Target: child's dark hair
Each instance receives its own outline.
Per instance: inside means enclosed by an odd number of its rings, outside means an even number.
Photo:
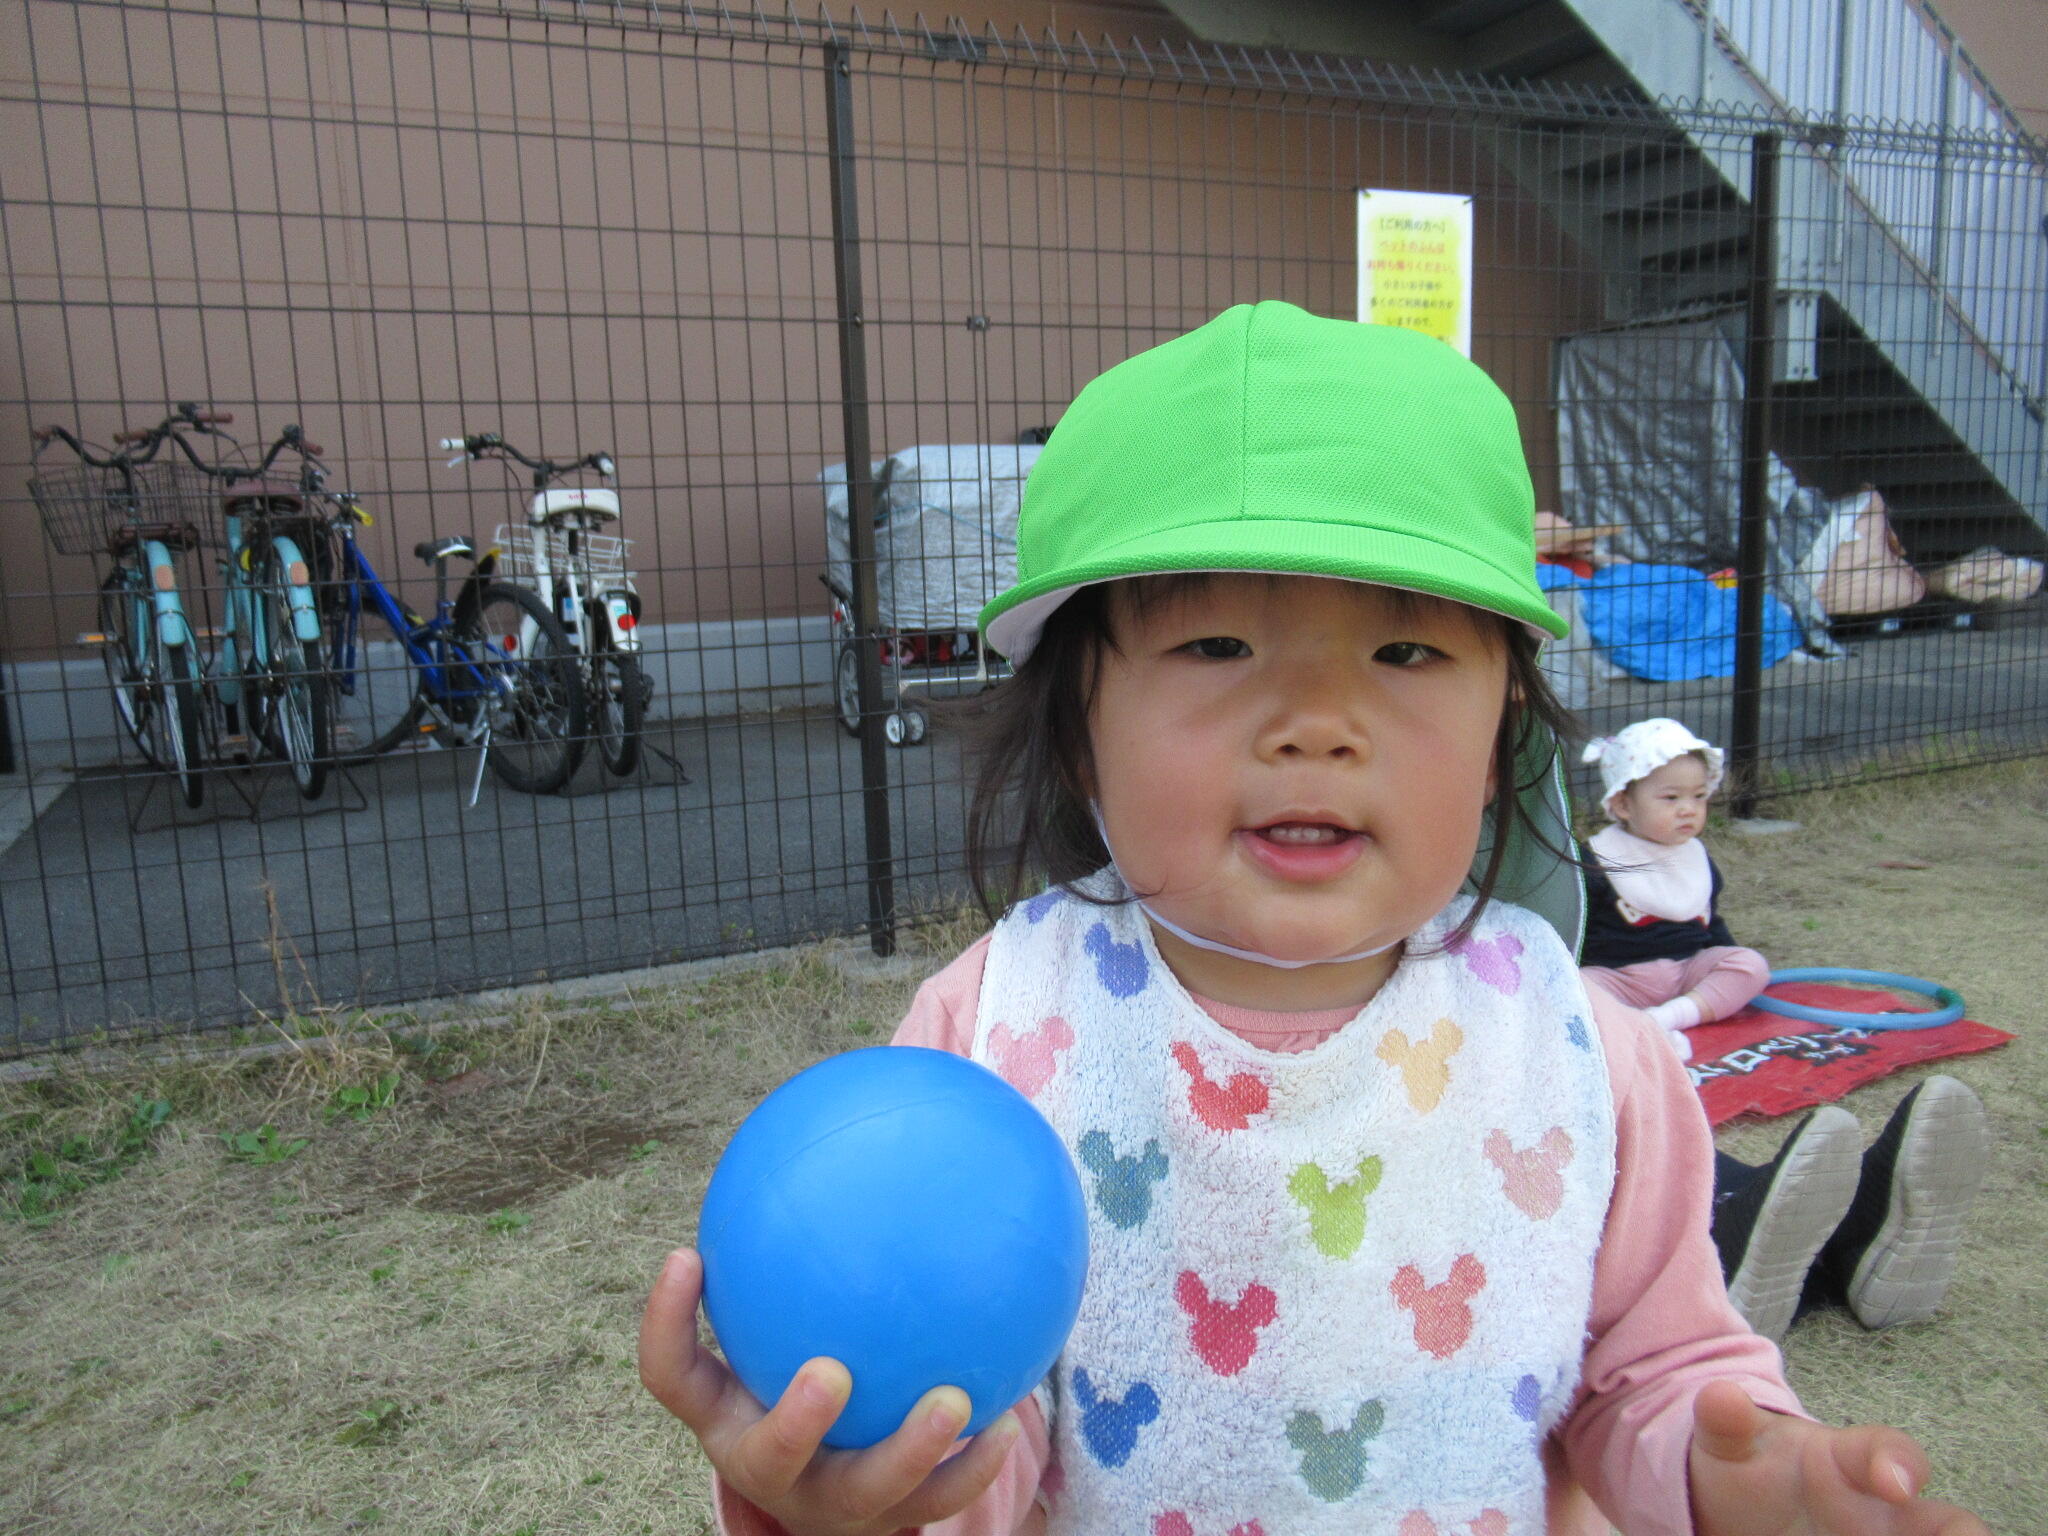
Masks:
[[[968,868],[979,902],[992,919],[1039,880],[1065,888],[1110,863],[1090,807],[1089,784],[1094,776],[1087,720],[1106,650],[1115,648],[1109,585],[1083,587],[1053,611],[1027,661],[979,703],[979,762],[967,830]],[[1530,823],[1520,803],[1519,756],[1532,731],[1547,730],[1558,740],[1574,735],[1574,721],[1549,687],[1537,663],[1538,643],[1520,623],[1499,617],[1499,637],[1507,652],[1507,695],[1493,749],[1494,782],[1500,787],[1488,809],[1491,857],[1478,882],[1477,901],[1448,942],[1468,935],[1497,886],[1507,846],[1507,817],[1520,819],[1524,831],[1567,862],[1578,862],[1574,849],[1554,847],[1548,830]],[[1169,599],[1209,579],[1198,573],[1130,579],[1130,599],[1142,607]],[[1482,624],[1494,616],[1473,613]]]

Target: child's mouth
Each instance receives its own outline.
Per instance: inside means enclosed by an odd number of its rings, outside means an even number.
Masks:
[[[1332,844],[1357,834],[1338,826],[1320,823],[1284,822],[1256,829],[1257,835],[1283,845],[1300,846],[1312,846]]]
[[[1313,882],[1329,879],[1349,868],[1361,856],[1367,842],[1366,834],[1333,822],[1286,820],[1246,829],[1239,834],[1249,857],[1267,872],[1288,881]]]

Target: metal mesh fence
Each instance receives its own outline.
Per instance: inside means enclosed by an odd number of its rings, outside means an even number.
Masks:
[[[1782,788],[2038,751],[2048,734],[2048,641],[2033,592],[2043,548],[2044,251],[2008,228],[2043,197],[2039,146],[2004,132],[1793,119],[1184,47],[1118,49],[653,8],[29,1],[1,17],[0,215],[11,324],[0,350],[0,561],[9,797],[0,827],[1,1052],[321,1005],[356,1005],[644,965],[894,924],[962,894],[968,735],[945,706],[1002,674],[970,621],[1015,565],[1008,520],[1037,444],[1088,377],[1247,298],[1357,313],[1359,189],[1416,189],[1472,199],[1471,351],[1517,402],[1545,522],[1545,584],[1575,625],[1551,676],[1593,732],[1666,713],[1737,749],[1750,799]],[[184,401],[234,418],[184,435],[203,461],[246,465],[294,425],[318,446],[319,482],[289,445],[268,477],[207,487],[194,514],[226,556],[137,515],[88,556],[43,540],[27,480],[78,462],[49,424],[104,446]],[[544,476],[438,447],[482,433],[557,462],[604,451],[616,469]],[[432,542],[526,529],[503,583]],[[571,551],[576,528],[610,551],[574,589],[530,555]]]

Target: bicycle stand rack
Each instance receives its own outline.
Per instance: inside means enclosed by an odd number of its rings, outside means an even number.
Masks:
[[[200,807],[186,807],[174,786],[174,776],[158,769],[148,772],[140,800],[129,800],[129,830],[132,835],[198,825],[230,818],[255,824],[367,810],[369,799],[346,762],[330,764],[328,782],[319,800],[306,801],[289,781],[289,763],[244,760],[210,764],[204,773],[208,796]],[[225,785],[241,808],[223,804],[219,791]],[[160,796],[166,813],[144,825]],[[274,794],[272,785],[282,782],[283,795]]]
[[[603,765],[601,754],[594,742],[590,744],[576,772],[556,795],[565,798],[580,798],[635,789],[687,786],[693,782],[679,758],[664,745],[658,744],[646,729],[641,732],[639,761],[631,773],[622,777],[612,775]]]

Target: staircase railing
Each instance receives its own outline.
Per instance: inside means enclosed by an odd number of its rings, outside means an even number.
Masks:
[[[1699,27],[1701,99],[1714,50],[1733,61],[1792,118],[1841,135],[1830,155],[1842,181],[1940,289],[2035,410],[2048,394],[2048,146],[2031,134],[1939,15],[1917,0],[1682,0]],[[1875,123],[1925,125],[1929,130],[1907,147],[1865,148],[1850,129]],[[1844,209],[1829,211],[1839,232]]]

